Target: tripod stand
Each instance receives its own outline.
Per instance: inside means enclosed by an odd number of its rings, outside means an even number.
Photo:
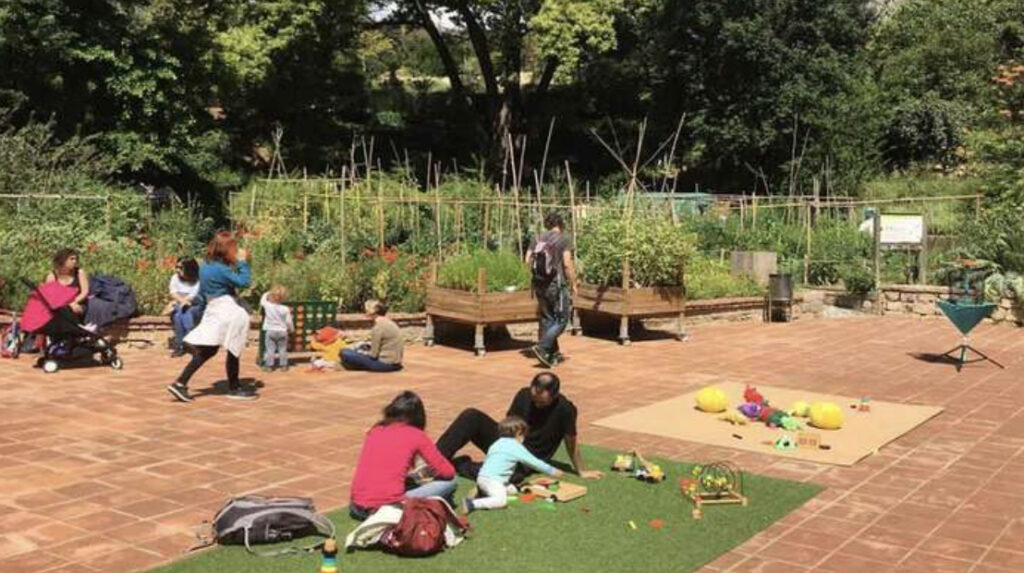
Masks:
[[[965,364],[987,361],[992,363],[1001,369],[1006,369],[1003,365],[977,349],[970,345],[968,336],[964,336],[959,345],[941,355],[952,359],[956,364],[956,369],[958,373]],[[979,358],[967,359],[967,352],[975,353]]]

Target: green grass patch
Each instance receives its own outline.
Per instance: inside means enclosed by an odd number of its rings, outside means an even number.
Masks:
[[[402,559],[373,550],[341,555],[340,568],[342,572],[404,573],[465,571],[480,570],[492,573],[538,571],[583,572],[605,571],[692,572],[736,546],[808,501],[821,490],[820,486],[744,474],[745,491],[752,503],[747,507],[734,506],[708,507],[703,521],[691,518],[691,504],[680,495],[678,478],[688,476],[692,465],[655,458],[669,476],[662,484],[648,484],[614,473],[599,481],[588,482],[589,495],[566,504],[512,502],[506,510],[475,512],[470,518],[473,528],[468,540],[455,549],[427,559]],[[250,556],[238,546],[215,549],[154,571],[158,573],[266,572],[275,573],[317,571],[319,557],[315,555],[263,559]],[[606,449],[584,446],[585,457],[594,466],[609,466],[616,453]],[[343,509],[329,515],[337,525],[340,539],[356,526]],[[465,495],[472,484],[463,479],[457,496]],[[648,525],[653,518],[665,521],[659,531]],[[637,525],[636,531],[629,527],[630,520]]]

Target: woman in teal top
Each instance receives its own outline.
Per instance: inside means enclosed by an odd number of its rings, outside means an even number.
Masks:
[[[183,339],[193,358],[175,382],[167,386],[167,390],[180,402],[191,402],[192,398],[188,391],[188,383],[192,376],[222,347],[227,351],[226,364],[229,399],[250,400],[257,398],[253,390],[242,385],[239,379],[240,356],[246,345],[250,319],[249,313],[236,301],[237,291],[250,286],[251,274],[246,251],[238,248],[235,240],[229,231],[219,231],[208,245],[206,260],[200,270],[200,284],[199,303],[204,308],[201,322]]]

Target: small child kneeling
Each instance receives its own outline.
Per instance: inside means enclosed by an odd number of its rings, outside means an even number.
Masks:
[[[524,420],[516,416],[510,416],[499,423],[499,433],[501,437],[490,446],[477,478],[477,485],[483,496],[473,500],[467,497],[464,501],[463,511],[467,514],[478,509],[497,509],[505,507],[508,503],[509,483],[517,464],[523,464],[538,472],[554,477],[560,477],[562,472],[534,456],[522,444],[529,428]]]

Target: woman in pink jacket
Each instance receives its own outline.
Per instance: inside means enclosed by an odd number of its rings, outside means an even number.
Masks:
[[[383,411],[383,419],[368,432],[364,441],[351,487],[350,516],[362,521],[382,506],[399,502],[405,498],[442,497],[451,500],[457,486],[454,467],[439,451],[424,431],[426,424],[426,413],[419,395],[407,390],[396,397]],[[413,489],[407,489],[406,481],[408,473],[414,467],[417,456],[427,464],[434,479]]]

